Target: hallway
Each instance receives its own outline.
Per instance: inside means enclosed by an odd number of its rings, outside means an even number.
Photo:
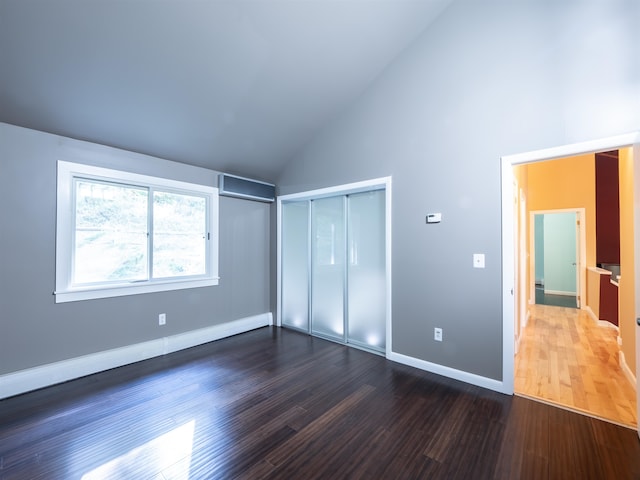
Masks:
[[[598,327],[586,312],[578,309],[541,305],[530,305],[531,315],[522,335],[519,351],[515,359],[515,393],[524,396],[534,398],[634,428],[637,424],[636,393],[624,374],[618,363],[617,331],[612,328]]]

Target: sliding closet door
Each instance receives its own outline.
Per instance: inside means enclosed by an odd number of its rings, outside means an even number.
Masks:
[[[385,190],[376,190],[348,196],[348,301],[347,342],[380,351],[385,351],[386,326],[385,235]]]
[[[302,201],[282,204],[282,242],[281,246],[282,276],[282,317],[281,315],[283,325],[309,331],[309,201]]]
[[[344,306],[346,241],[345,234],[345,196],[339,196],[320,199],[312,201],[312,257],[311,294],[312,302],[311,329],[313,334],[332,338],[344,342]]]
[[[386,349],[387,310],[386,246],[386,193],[384,186],[365,191],[359,186],[358,190],[326,193],[307,197],[294,196],[290,199],[281,199],[280,286],[281,324],[321,337],[373,351],[384,353]]]

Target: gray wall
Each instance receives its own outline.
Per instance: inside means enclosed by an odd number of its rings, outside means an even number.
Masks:
[[[388,175],[393,176],[393,316],[392,333],[395,352],[491,378],[502,380],[501,215],[500,156],[640,130],[640,58],[636,51],[640,41],[640,3],[634,0],[589,2],[529,0],[483,2],[456,0],[414,45],[397,58],[368,91],[337,118],[285,168],[278,180],[280,195]],[[472,253],[486,253],[486,269],[472,269]],[[425,225],[426,213],[443,212],[442,224]],[[433,342],[433,328],[443,327],[444,342]]]
[[[270,311],[270,205],[220,196],[220,233],[219,260],[220,286],[59,304],[55,304],[53,294],[55,278],[56,160],[82,162],[197,183],[216,185],[217,172],[16,127],[0,122],[0,374],[197,329]],[[163,312],[167,313],[167,326],[157,326],[157,315]]]

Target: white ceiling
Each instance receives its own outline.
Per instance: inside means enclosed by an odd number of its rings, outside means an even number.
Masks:
[[[355,0],[227,1],[205,0],[0,0],[0,121],[219,170],[273,180],[288,160],[321,128],[366,89],[373,79],[430,24],[451,0]]]

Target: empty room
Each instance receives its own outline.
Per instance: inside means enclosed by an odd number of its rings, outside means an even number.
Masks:
[[[19,479],[559,479],[640,478],[636,377],[640,355],[640,153],[640,3],[634,0],[91,0],[0,0],[0,480]],[[572,250],[572,310],[564,315],[536,304],[533,215],[553,209],[576,212],[587,248]],[[594,157],[621,151],[615,179],[618,196],[607,197],[620,217],[615,223],[576,193],[596,179],[582,163],[565,180],[542,167],[557,159]],[[595,244],[596,221],[610,226],[597,239],[616,234],[618,258],[599,257]],[[595,361],[606,365],[597,378],[617,378],[629,394],[623,405],[616,387],[597,379],[571,390],[577,380],[590,377]],[[552,284],[555,240],[545,245],[546,294],[568,294]],[[583,328],[602,329],[610,340],[606,348],[573,334]],[[605,413],[622,407],[624,422],[586,408],[597,401]],[[557,359],[584,346],[593,362],[573,354],[568,368]],[[572,401],[555,401],[545,392],[558,392]]]

